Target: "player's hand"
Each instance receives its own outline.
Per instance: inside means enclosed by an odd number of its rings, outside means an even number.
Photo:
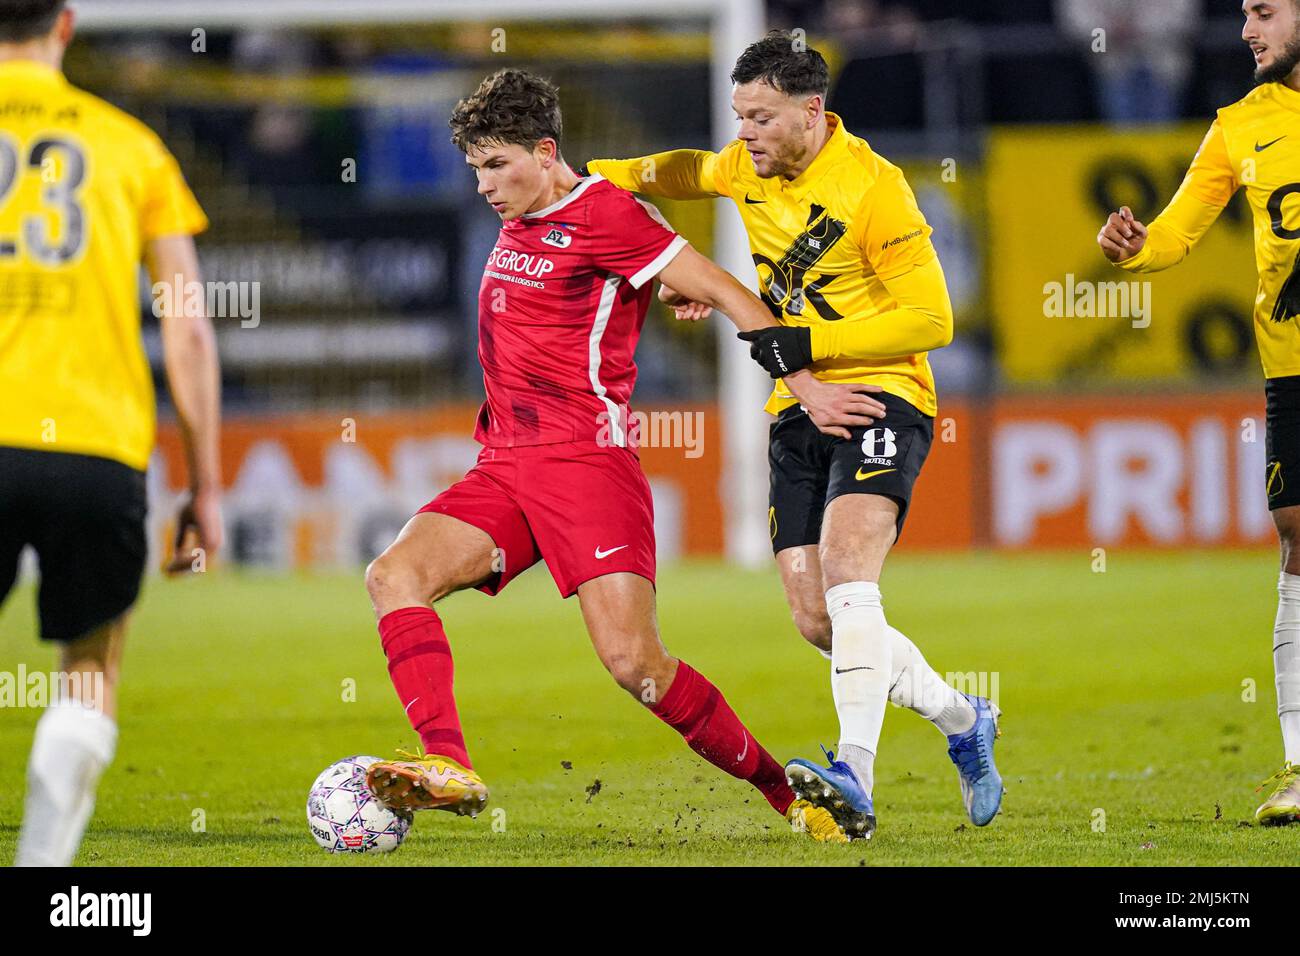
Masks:
[[[178,514],[176,532],[171,553],[164,565],[164,572],[170,576],[195,570],[195,562],[201,551],[203,568],[217,554],[223,542],[223,533],[220,509],[220,493],[200,491],[192,494],[183,504]]]
[[[756,330],[738,333],[738,338],[751,343],[750,350],[751,357],[775,379],[787,376],[813,363],[811,331],[808,327],[775,326]]]
[[[870,396],[883,392],[879,386],[856,383],[824,383],[805,369],[785,377],[786,385],[805,410],[818,430],[826,434],[845,439],[853,438],[848,427],[872,425],[875,420],[884,418],[887,411],[883,403]]]
[[[658,294],[660,301],[672,307],[677,321],[700,321],[709,317],[712,313],[712,307],[691,300],[667,286],[661,283]]]
[[[1117,212],[1111,213],[1097,238],[1098,244],[1109,261],[1117,263],[1128,259],[1138,254],[1144,246],[1148,233],[1146,226],[1134,217],[1129,207],[1124,206]]]

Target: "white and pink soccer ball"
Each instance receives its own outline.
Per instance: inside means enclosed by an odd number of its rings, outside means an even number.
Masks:
[[[313,837],[322,848],[335,853],[384,853],[393,851],[405,840],[413,820],[409,813],[395,812],[377,800],[366,784],[366,770],[381,758],[361,755],[343,759],[326,768],[313,783],[307,802],[307,821]]]

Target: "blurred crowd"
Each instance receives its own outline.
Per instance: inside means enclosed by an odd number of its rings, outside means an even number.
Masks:
[[[1019,30],[1026,40],[1025,58],[1029,59],[1041,52],[1041,42],[1035,44],[1033,27],[1053,32],[1075,59],[1085,61],[1091,95],[1089,115],[1062,115],[1051,119],[1097,119],[1118,124],[1168,121],[1200,111],[1191,94],[1200,36],[1207,18],[1230,18],[1239,14],[1236,4],[1211,0],[918,0],[770,0],[769,11],[774,24],[788,27],[805,26],[813,34],[834,38],[848,56],[891,49],[904,53],[923,48],[932,41],[936,25],[970,25],[993,33],[1003,27],[1008,44],[1015,45],[1013,30]],[[1054,92],[1051,77],[1042,77],[1035,71],[1034,83],[1046,101]],[[1060,90],[1071,82],[1073,70],[1060,70]],[[1073,105],[1076,98],[1068,95],[1062,102]]]
[[[507,63],[541,64],[565,92],[565,153],[575,161],[717,142],[707,96],[709,35],[702,20],[630,21],[595,30],[584,24],[546,23],[511,29],[508,49],[494,50],[491,24],[426,24],[420,27],[211,31],[198,51],[185,33],[100,33],[75,48],[69,71],[75,81],[122,104],[165,134],[199,195],[218,215],[202,249],[234,275],[249,262],[286,278],[317,274],[319,249],[336,256],[346,274],[362,277],[378,255],[419,265],[400,283],[353,282],[358,295],[332,304],[284,293],[274,296],[276,325],[352,327],[360,316],[442,332],[443,362],[370,358],[370,344],[338,365],[372,393],[379,383],[394,402],[480,387],[472,352],[455,346],[473,339],[473,295],[499,223],[468,185],[463,158],[449,143],[445,118],[476,77]],[[833,63],[829,106],[891,156],[978,157],[990,124],[1103,122],[1118,124],[1203,120],[1250,89],[1253,63],[1239,37],[1235,0],[767,0],[770,26],[802,29]],[[712,393],[713,339],[663,323],[650,325],[641,388],[644,395],[698,396]],[[324,402],[352,380],[342,373],[242,371],[230,362],[226,392],[253,407],[291,395]],[[993,349],[970,323],[981,311],[968,304],[964,348],[945,350],[949,362],[970,358],[970,382],[983,380]],[[978,302],[980,263],[961,239],[943,254],[955,283],[968,274],[969,302]],[[944,381],[961,383],[964,377],[948,367]],[[688,228],[694,208],[675,211]]]

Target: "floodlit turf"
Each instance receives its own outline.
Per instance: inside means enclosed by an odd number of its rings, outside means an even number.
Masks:
[[[1091,572],[1091,554],[1011,557],[895,555],[883,581],[889,619],[918,643],[939,672],[992,672],[1005,717],[997,754],[1008,787],[1003,813],[986,829],[966,825],[941,734],[912,713],[890,707],[877,768],[878,833],[870,843],[828,848],[791,833],[749,786],[722,775],[689,752],[679,738],[611,683],[586,642],[576,601],[562,602],[542,568],[530,572],[498,598],[460,594],[441,606],[456,655],[458,698],[471,752],[493,794],[490,812],[475,820],[422,812],[406,844],[391,857],[334,857],[316,848],[305,826],[304,800],[313,777],[332,760],[415,743],[388,680],[360,574],[326,577],[213,574],[202,580],[148,582],[128,646],[120,744],[78,861],[83,864],[271,865],[610,864],[1290,864],[1298,858],[1300,828],[1268,830],[1247,825],[1257,801],[1253,787],[1282,763],[1269,652],[1277,573],[1272,553],[1128,554],[1111,550],[1106,573]],[[778,760],[813,755],[837,737],[826,664],[791,627],[774,571],[742,573],[712,563],[665,568],[660,583],[662,627],[667,646],[713,680]],[[0,719],[0,865],[12,859],[24,788],[23,769],[37,710],[15,708]],[[55,656],[32,637],[32,589],[16,591],[0,616],[0,671],[50,669]],[[1254,681],[1258,700],[1242,700],[1246,681]]]

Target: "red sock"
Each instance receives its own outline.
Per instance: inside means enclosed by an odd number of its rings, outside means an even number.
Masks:
[[[667,692],[652,711],[680,734],[695,752],[726,773],[752,783],[776,810],[784,815],[795,797],[787,783],[783,768],[763,749],[737,716],[718,689],[683,661],[679,661],[676,674]]]
[[[392,682],[409,720],[419,736],[425,752],[447,757],[471,768],[453,696],[453,663],[450,647],[438,614],[429,607],[407,607],[390,612],[379,621],[378,627]]]

